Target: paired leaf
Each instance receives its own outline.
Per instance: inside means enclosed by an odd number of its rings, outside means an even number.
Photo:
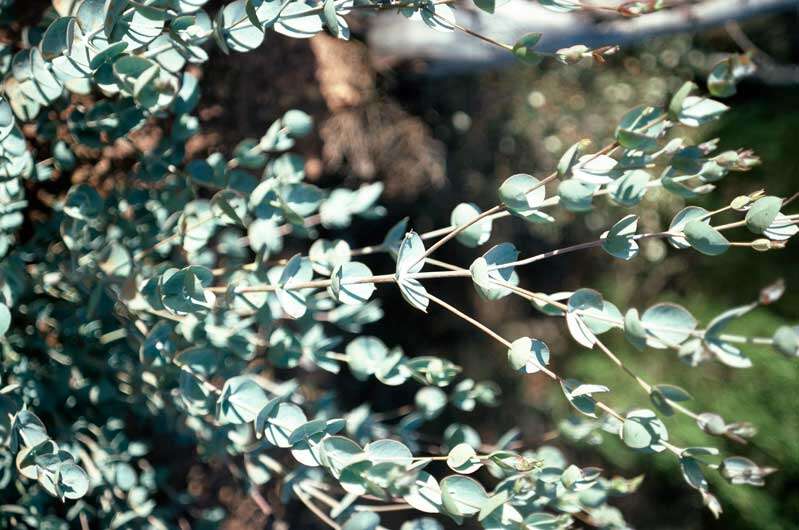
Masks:
[[[602,234],[601,239],[603,240],[602,247],[608,254],[621,259],[629,260],[637,256],[639,249],[639,245],[634,237],[637,231],[638,219],[638,215],[628,215],[616,223],[606,232]]]

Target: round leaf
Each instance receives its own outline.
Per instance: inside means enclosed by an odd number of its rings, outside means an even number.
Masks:
[[[489,218],[471,225],[456,235],[456,239],[464,245],[471,248],[481,245],[487,241],[491,237],[492,222]],[[452,211],[450,221],[452,226],[459,227],[468,223],[481,213],[480,209],[475,205],[471,203],[461,203]]]
[[[745,217],[747,227],[754,233],[759,234],[763,234],[775,220],[780,212],[782,205],[782,199],[772,196],[767,196],[759,199],[750,207]]]

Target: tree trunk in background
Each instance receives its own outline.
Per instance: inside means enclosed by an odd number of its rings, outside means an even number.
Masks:
[[[331,114],[320,126],[319,133],[323,143],[323,163],[328,171],[348,170],[360,179],[368,181],[379,178],[386,186],[385,194],[390,198],[412,199],[425,189],[440,187],[445,180],[444,149],[421,119],[405,112],[391,99],[378,96],[375,88],[376,76],[366,48],[361,42],[339,40],[320,33],[309,41],[316,60],[316,73],[321,93]]]
[[[513,44],[519,37],[532,32],[541,32],[543,36],[537,48],[543,52],[551,52],[574,45],[583,44],[592,48],[616,44],[624,45],[663,35],[696,31],[728,22],[790,9],[799,10],[799,0],[710,0],[657,12],[636,18],[598,18],[581,11],[566,13],[555,13],[527,0],[512,0],[491,15],[476,9],[461,9],[456,11],[459,24],[504,43]],[[514,62],[513,56],[506,51],[477,40],[459,31],[445,33],[432,30],[422,23],[409,20],[394,13],[381,13],[372,21],[367,38],[375,63],[381,64],[421,58],[428,62],[430,74],[441,74],[502,66]]]

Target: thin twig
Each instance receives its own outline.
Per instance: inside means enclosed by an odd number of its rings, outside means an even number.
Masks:
[[[294,492],[304,505],[316,515],[321,520],[335,530],[341,530],[342,527],[315,505],[302,489],[296,483],[293,487]]]

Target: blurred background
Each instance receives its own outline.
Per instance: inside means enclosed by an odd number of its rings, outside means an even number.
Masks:
[[[387,229],[406,215],[417,232],[448,225],[451,210],[460,202],[474,202],[484,209],[496,204],[497,185],[513,173],[549,174],[565,149],[581,138],[590,138],[597,149],[610,142],[616,122],[626,111],[640,104],[662,105],[685,79],[703,85],[709,69],[728,53],[757,49],[762,74],[743,82],[728,103],[732,108],[721,121],[696,131],[695,142],[721,137],[720,149],[752,148],[764,163],[747,173],[730,173],[715,192],[694,203],[711,210],[727,204],[733,197],[762,188],[782,197],[799,190],[799,75],[792,64],[799,63],[799,18],[796,8],[696,32],[676,33],[627,44],[603,66],[586,61],[570,67],[549,60],[538,66],[486,62],[441,69],[413,57],[374,56],[361,41],[368,34],[369,18],[353,20],[353,41],[346,43],[321,35],[307,41],[294,41],[269,33],[267,45],[232,62],[216,56],[201,74],[206,80],[200,114],[205,132],[189,146],[188,157],[231,148],[244,136],[260,137],[266,124],[293,106],[314,114],[319,133],[304,145],[309,179],[324,182],[384,181],[388,218],[357,224],[350,243],[356,247],[381,241]],[[717,477],[710,477],[726,511],[718,522],[701,505],[700,497],[684,483],[674,460],[666,455],[638,457],[612,436],[576,440],[560,426],[572,414],[559,389],[542,377],[509,377],[504,351],[466,324],[431,306],[430,319],[408,307],[393,290],[383,289],[385,320],[365,330],[413,355],[440,354],[463,366],[466,377],[498,381],[504,394],[498,409],[479,408],[468,416],[449,411],[430,431],[440,433],[449,422],[467,421],[478,428],[484,441],[492,441],[513,425],[521,427],[526,445],[554,444],[580,465],[595,465],[624,476],[647,475],[639,491],[617,503],[632,526],[650,529],[798,529],[799,521],[799,364],[769,350],[748,347],[755,366],[738,371],[712,363],[691,369],[669,351],[631,349],[618,334],[607,340],[627,364],[651,381],[678,384],[694,395],[693,410],[718,412],[728,421],[750,421],[760,429],[747,448],[702,434],[686,417],[666,418],[671,435],[683,445],[712,445],[780,469],[763,488],[731,487]],[[646,240],[641,255],[630,263],[611,259],[600,250],[582,251],[520,270],[523,287],[546,293],[591,286],[621,308],[644,308],[657,301],[674,301],[689,307],[703,323],[727,308],[755,300],[761,287],[783,277],[789,288],[782,301],[745,317],[734,331],[767,337],[781,324],[799,319],[799,254],[794,246],[764,255],[738,248],[712,260],[689,251],[678,252],[655,240]],[[519,300],[481,301],[466,280],[446,280],[428,288],[508,337],[527,335],[545,339],[553,353],[552,363],[561,374],[608,384],[620,408],[648,405],[645,395],[599,353],[582,349],[568,337],[560,319],[547,319]],[[524,256],[593,239],[627,212],[597,200],[594,212],[576,215],[558,209],[554,226],[531,225],[510,218],[495,223],[493,242],[513,241]],[[395,390],[354,380],[341,391],[342,402],[353,407],[369,399],[380,412],[413,402],[414,384]],[[637,209],[644,231],[663,229],[684,205],[681,199],[656,189]],[[249,500],[230,500],[229,528],[260,528]],[[478,252],[453,244],[442,249],[440,258],[467,267]],[[376,272],[390,269],[389,257],[372,257],[368,264]],[[315,528],[311,516],[298,519],[298,528]]]

